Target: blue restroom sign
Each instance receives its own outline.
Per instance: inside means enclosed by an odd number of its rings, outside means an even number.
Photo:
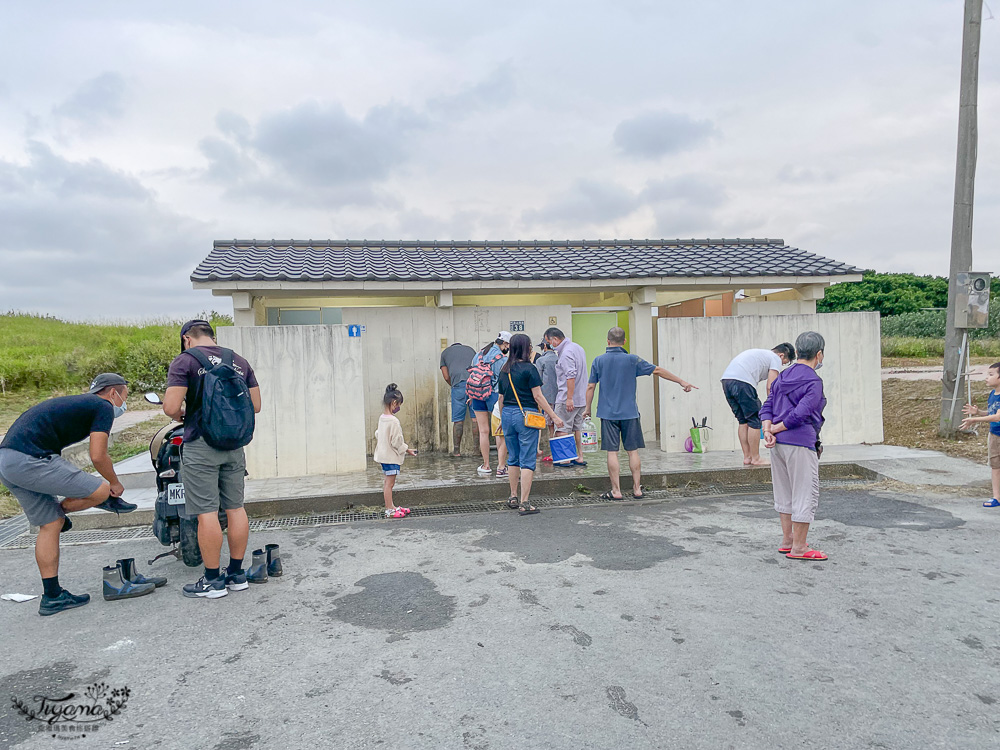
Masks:
[[[356,324],[348,326],[348,333],[349,337],[360,337],[362,330],[362,326]]]

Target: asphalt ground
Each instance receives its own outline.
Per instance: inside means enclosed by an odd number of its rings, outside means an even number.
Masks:
[[[45,619],[37,616],[37,603],[0,603],[0,695],[31,707],[35,696],[80,698],[93,683],[129,689],[126,706],[96,730],[55,733],[23,718],[11,703],[0,709],[0,747],[271,749],[275,748],[801,748],[983,748],[1000,746],[1000,575],[996,564],[1000,514],[980,507],[980,498],[906,496],[867,489],[823,493],[810,541],[831,556],[826,563],[790,561],[776,553],[781,534],[768,495],[551,509],[532,517],[492,513],[329,526],[256,535],[250,544],[280,543],[286,575],[213,601],[185,599],[179,589],[195,572],[172,560],[153,566],[171,581],[151,596],[119,603],[100,598],[101,566],[127,555],[144,562],[163,548],[151,540],[64,547],[61,580],[68,589],[96,597],[88,606]],[[4,592],[41,593],[31,550],[0,551]]]

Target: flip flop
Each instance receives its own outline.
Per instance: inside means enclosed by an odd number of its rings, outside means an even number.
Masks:
[[[523,516],[540,513],[540,510],[532,506],[527,507],[523,509],[519,508],[518,512],[520,516]]]
[[[636,490],[634,488],[632,494],[634,499],[644,499],[644,486],[640,484],[638,487],[639,494],[636,494]]]
[[[794,556],[790,553],[785,555],[789,559],[815,561],[823,561],[829,559],[823,552],[816,550],[809,550],[804,555],[798,556]]]
[[[777,553],[786,555],[790,554],[791,550],[791,546],[787,548],[779,548]]]
[[[1000,502],[996,499],[992,499],[988,502],[981,503],[983,507],[1000,507]]]
[[[588,465],[589,464],[585,461],[578,459],[570,461],[570,465],[584,467]]]
[[[543,462],[551,463],[554,461],[553,460],[550,455],[545,457],[541,458],[542,463]]]
[[[610,490],[600,495],[599,498],[603,500],[610,501],[621,501],[625,498],[621,497],[614,497]]]

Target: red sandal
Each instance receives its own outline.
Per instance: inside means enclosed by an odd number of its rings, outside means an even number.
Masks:
[[[790,554],[786,554],[787,559],[814,561],[824,561],[829,558],[821,551],[811,549],[804,554],[805,555],[797,556]]]

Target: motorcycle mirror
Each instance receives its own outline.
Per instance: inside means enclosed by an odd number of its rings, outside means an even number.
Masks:
[[[163,403],[162,402],[159,396],[154,392],[147,392],[144,396],[145,400],[150,403],[159,405]]]

